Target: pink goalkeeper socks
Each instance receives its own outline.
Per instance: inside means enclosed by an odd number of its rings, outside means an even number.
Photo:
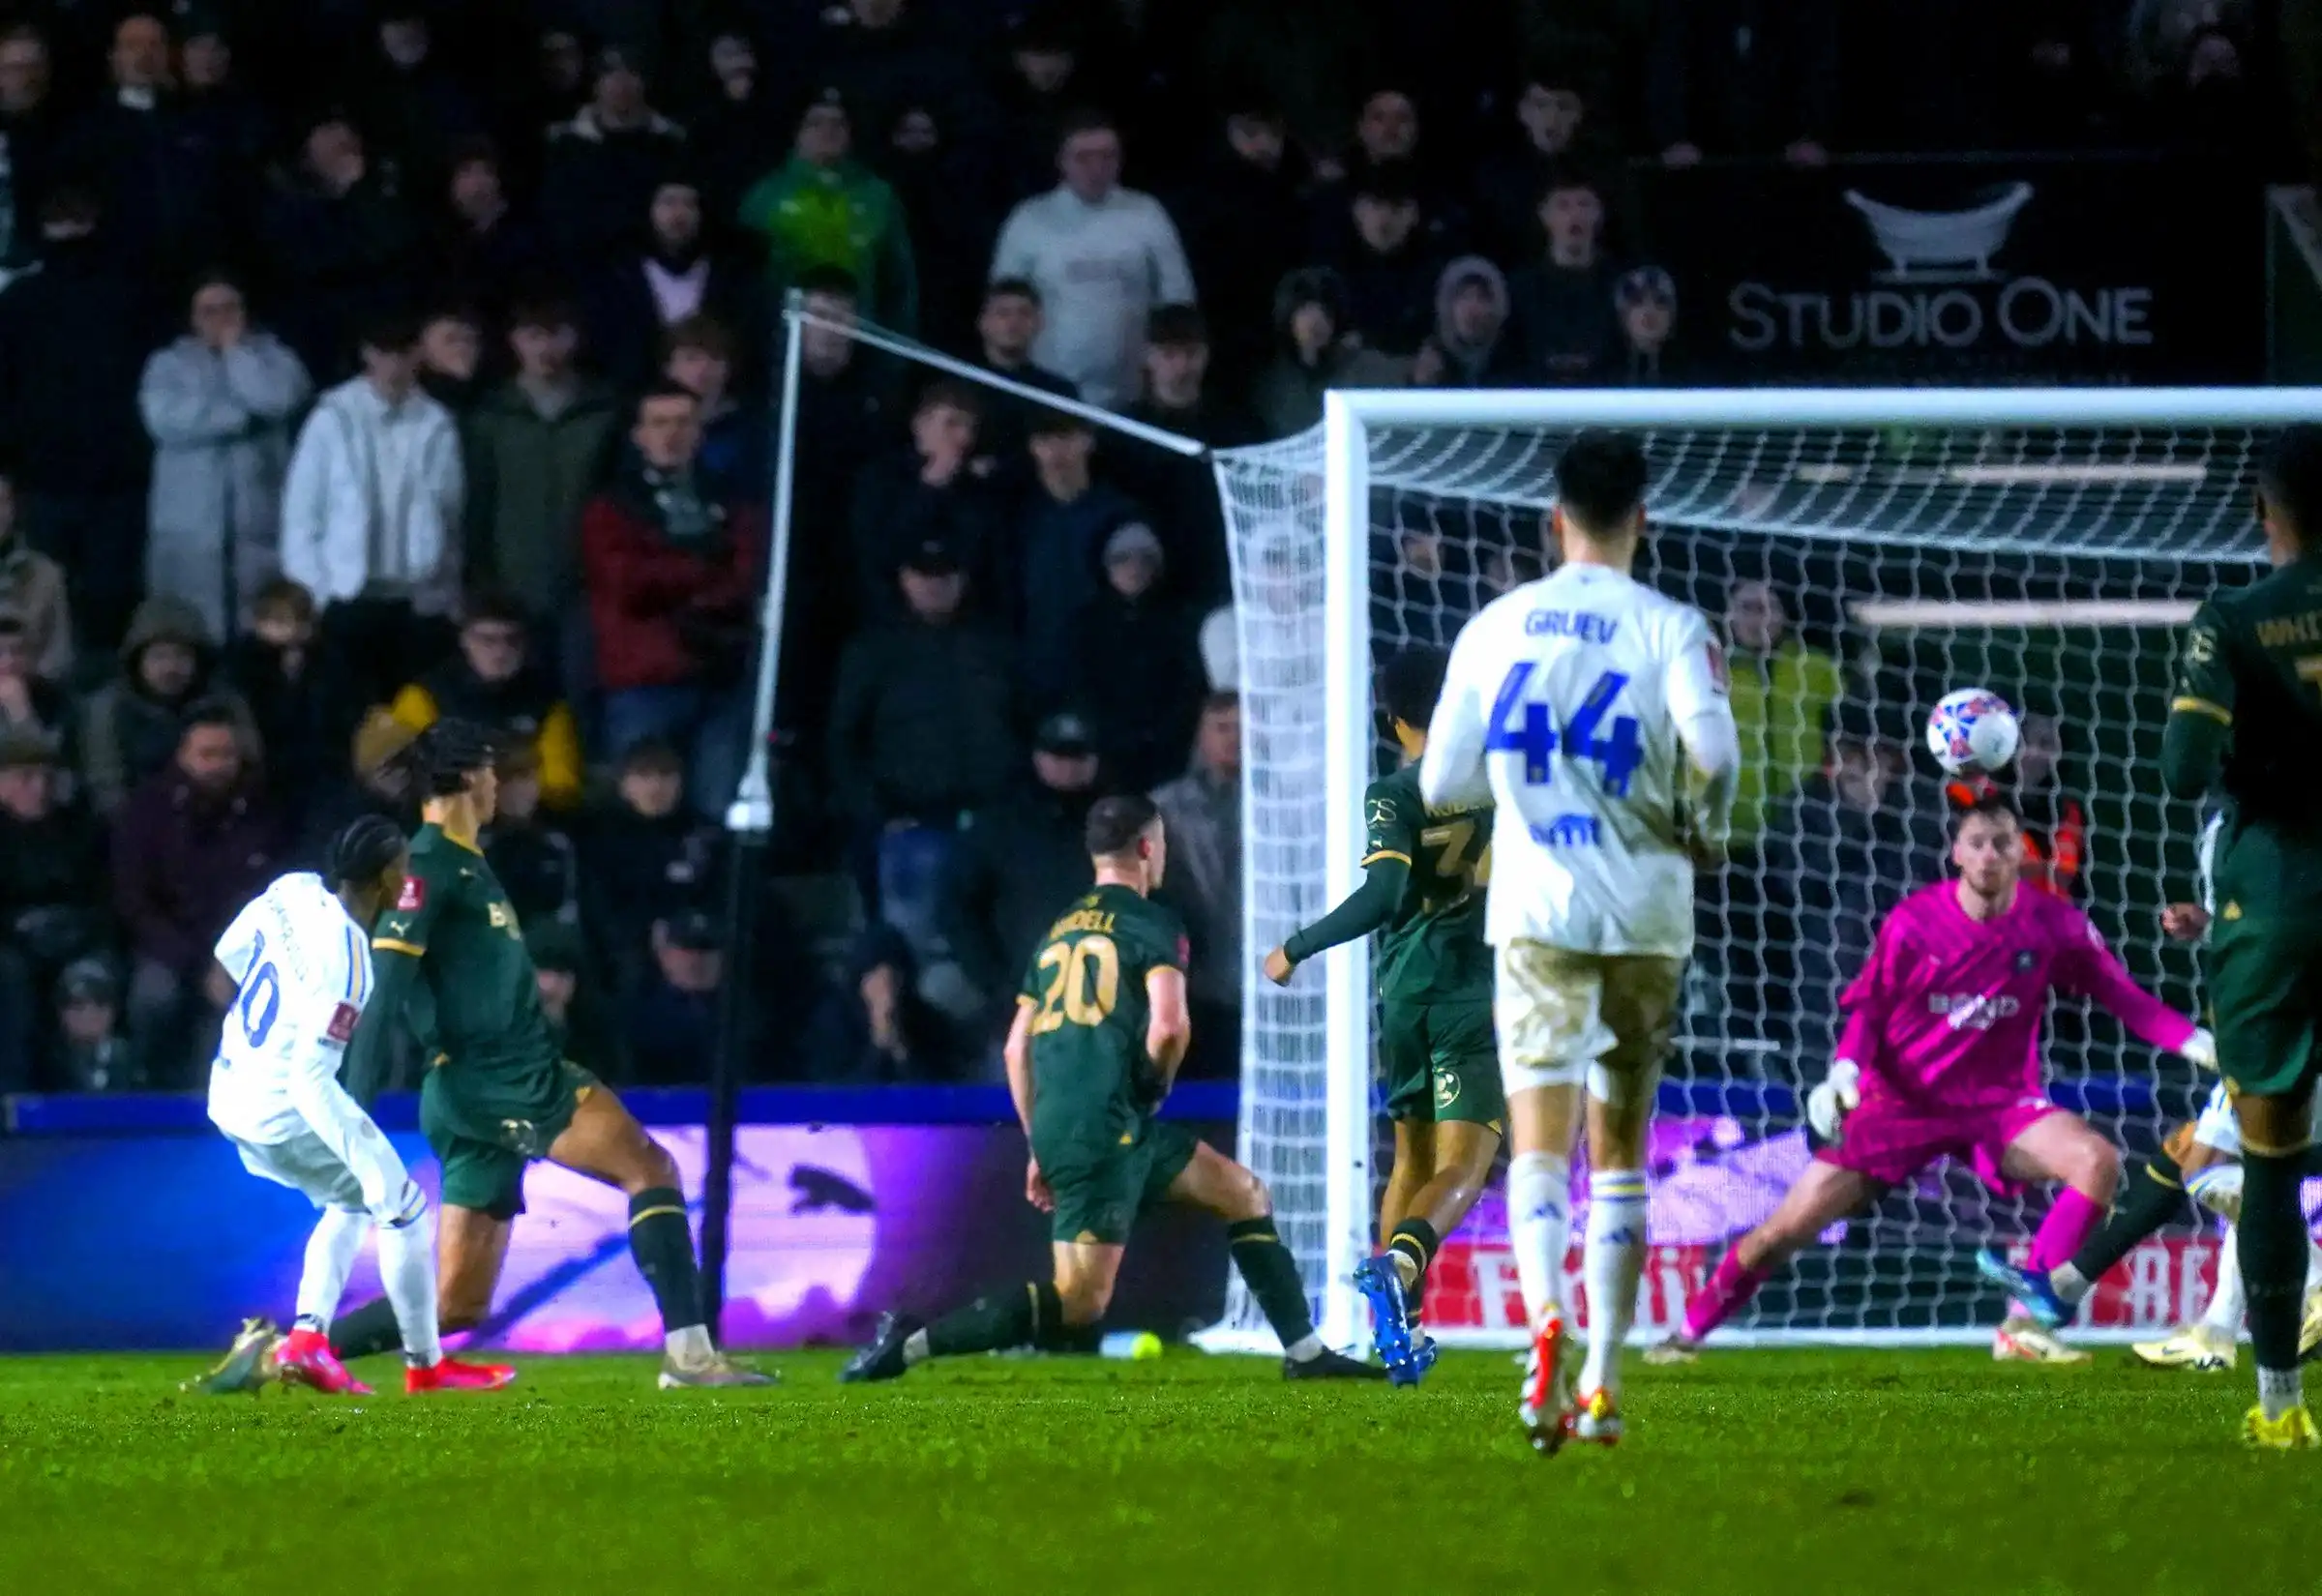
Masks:
[[[1683,1333],[1688,1341],[1701,1342],[1736,1311],[1746,1304],[1768,1278],[1769,1270],[1744,1268],[1740,1262],[1738,1247],[1728,1250],[1706,1284],[1686,1304]]]
[[[2044,1274],[2069,1261],[2105,1216],[2106,1207],[2069,1185],[2059,1193],[2035,1236],[2025,1265],[2032,1271]]]

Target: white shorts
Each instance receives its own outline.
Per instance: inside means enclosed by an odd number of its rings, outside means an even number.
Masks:
[[[1556,948],[1530,941],[1512,941],[1497,950],[1495,1010],[1503,1091],[1507,1094],[1548,1086],[1586,1085],[1593,1096],[1611,1105],[1650,1099],[1657,1086],[1675,1022],[1685,961],[1652,955],[1601,955]]]
[[[2214,1087],[2195,1121],[2192,1139],[2198,1144],[2234,1159],[2240,1158],[2243,1150],[2235,1108],[2225,1086],[2221,1082]],[[2315,1129],[2322,1134],[2322,1094],[2317,1094],[2315,1106]]]
[[[351,1165],[311,1129],[299,1131],[283,1141],[263,1143],[232,1138],[244,1165],[252,1173],[302,1193],[317,1206],[367,1213],[380,1224],[405,1225],[422,1211],[426,1199],[387,1138],[366,1119],[364,1131],[353,1138]]]

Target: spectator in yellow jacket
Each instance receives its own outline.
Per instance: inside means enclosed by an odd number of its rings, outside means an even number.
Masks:
[[[1736,582],[1729,593],[1726,616],[1732,705],[1743,754],[1729,833],[1736,848],[1753,842],[1763,829],[1767,809],[1795,791],[1803,778],[1821,769],[1826,720],[1844,684],[1840,663],[1833,657],[1800,640],[1780,596],[1769,582],[1751,579]]]
[[[522,606],[508,596],[487,593],[471,599],[462,615],[457,655],[401,690],[391,707],[396,720],[417,731],[447,716],[491,725],[513,740],[530,741],[538,754],[542,803],[552,809],[572,809],[581,798],[584,769],[576,718],[547,672],[529,659],[528,620]]]

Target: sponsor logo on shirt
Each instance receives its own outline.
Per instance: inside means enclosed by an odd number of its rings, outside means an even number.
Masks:
[[[1533,822],[1529,828],[1533,841],[1540,845],[1548,848],[1594,847],[1600,842],[1600,822],[1596,816],[1574,813],[1561,815],[1546,823]]]
[[[2030,949],[2021,949],[2014,955],[2013,967],[2017,973],[2028,973],[2034,969],[2038,961],[2036,953]]]
[[[1943,1017],[1953,1030],[1988,1030],[1999,1020],[2018,1016],[2021,1008],[2020,999],[2009,994],[1972,993],[1953,994],[1932,993],[1927,1000],[1929,1014]]]

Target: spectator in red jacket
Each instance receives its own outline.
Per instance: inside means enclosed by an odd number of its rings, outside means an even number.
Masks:
[[[126,931],[134,967],[128,1001],[129,1028],[146,1082],[161,1089],[197,1084],[197,1065],[216,1042],[219,1017],[235,995],[232,982],[213,959],[214,942],[248,900],[266,884],[280,857],[282,839],[275,813],[265,800],[255,764],[245,752],[241,711],[232,704],[210,700],[188,711],[172,762],[141,783],[113,820],[112,862],[115,905]]]
[[[722,500],[697,470],[702,429],[698,397],[673,382],[662,381],[638,399],[629,454],[611,486],[589,504],[582,519],[583,557],[595,637],[607,752],[616,758],[645,739],[664,739],[687,754],[694,804],[706,815],[720,816],[737,785],[748,735],[748,677],[765,553],[764,517],[757,505]]]

